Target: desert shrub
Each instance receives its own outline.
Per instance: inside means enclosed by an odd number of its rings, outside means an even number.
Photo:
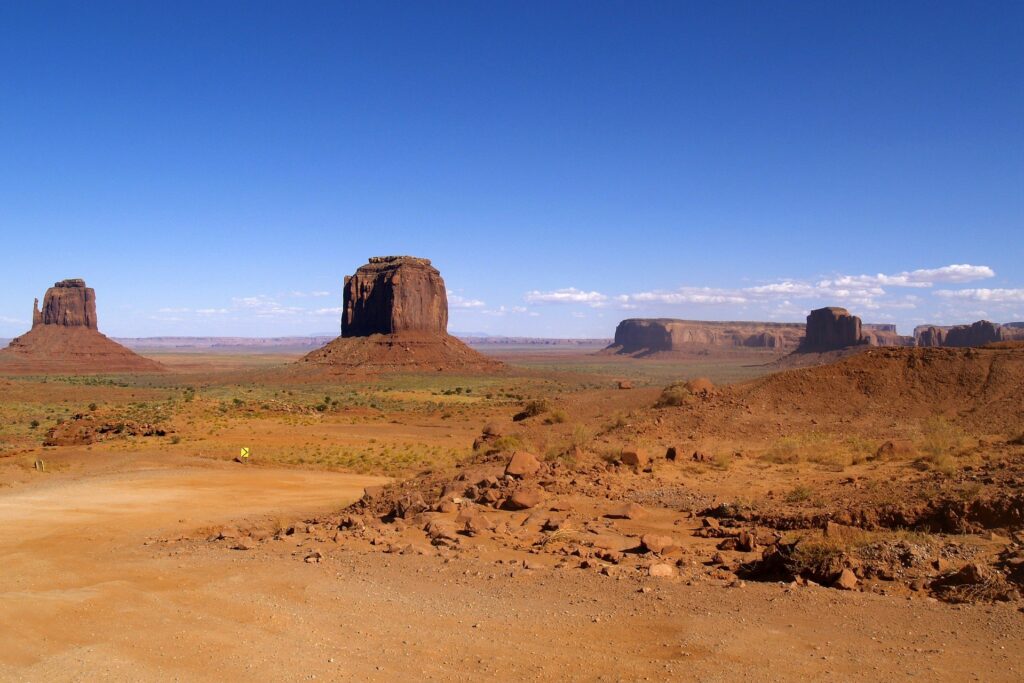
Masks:
[[[544,399],[535,399],[526,402],[522,410],[513,417],[514,420],[518,421],[537,416],[550,410],[549,402]]]
[[[181,441],[181,437],[177,435],[176,435],[171,438],[171,442],[174,446],[175,445],[179,444]]]
[[[776,464],[794,464],[800,461],[799,446],[796,440],[790,437],[786,437],[775,442],[769,448],[760,458],[764,460]]]
[[[934,416],[927,419],[922,427],[923,449],[929,458],[938,457],[960,447],[962,440],[962,436],[959,430],[944,418],[940,416]]]
[[[923,468],[930,469],[948,476],[953,474],[956,470],[956,461],[953,452],[962,445],[962,434],[956,427],[940,416],[934,416],[926,420],[922,428],[923,448],[925,456],[920,464]]]
[[[512,434],[501,436],[494,440],[488,449],[488,453],[505,452],[510,452],[516,450],[525,448],[525,444],[521,436]]]
[[[1024,431],[1021,434],[1014,438],[1010,439],[1009,443],[1013,445],[1024,445]]]
[[[811,498],[813,491],[809,486],[803,485],[798,485],[785,495],[784,501],[788,503],[795,503],[807,501]]]
[[[91,403],[90,403],[88,407],[89,411],[96,411],[98,407],[96,403],[95,402]]]
[[[848,548],[846,543],[832,541],[828,539],[820,540],[805,540],[798,542],[786,556],[786,567],[792,574],[806,577],[822,583],[829,582],[842,571],[845,566],[848,555]]]
[[[560,424],[566,422],[567,417],[564,411],[558,410],[554,410],[545,418],[544,422],[549,425],[554,424]]]
[[[36,419],[34,419],[30,421],[29,425],[30,429],[35,429],[39,427],[40,425],[40,421]]]
[[[569,445],[570,449],[584,449],[590,441],[592,436],[588,429],[582,425],[575,425],[569,440]]]
[[[684,405],[692,394],[686,382],[675,382],[664,388],[655,405],[656,408],[667,407],[675,407]]]
[[[843,471],[847,465],[851,464],[851,458],[845,454],[828,448],[818,448],[806,458],[808,461],[818,465],[829,471]]]

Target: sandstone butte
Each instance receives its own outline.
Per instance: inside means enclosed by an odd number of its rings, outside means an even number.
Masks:
[[[344,280],[341,336],[307,355],[298,362],[302,365],[323,367],[343,371],[351,370],[372,372],[394,370],[431,371],[464,370],[485,371],[497,369],[503,365],[477,352],[447,332],[448,308],[445,284],[439,272],[428,259],[406,256],[373,257]]]
[[[39,373],[44,374],[53,373],[156,372],[164,370],[163,366],[155,361],[142,357],[108,338],[98,331],[95,291],[78,278],[59,281],[45,293],[41,310],[37,298],[33,306],[33,323],[30,331],[12,340],[6,349],[0,350],[0,373],[23,374]]]
[[[899,335],[894,324],[867,324],[843,307],[827,307],[810,311],[805,324],[745,321],[737,322],[666,319],[625,319],[617,326],[613,343],[603,352],[639,356],[692,352],[720,349],[764,350],[779,353],[810,353],[848,350],[859,346],[878,347],[978,347],[1000,342],[1024,341],[1024,321],[999,324],[983,320],[968,324],[952,326],[923,325],[915,328],[913,337]]]
[[[643,356],[659,353],[698,352],[714,349],[735,349],[762,350],[780,353],[792,352],[799,348],[816,351],[838,349],[865,343],[874,346],[912,346],[912,339],[898,334],[893,324],[861,324],[859,318],[850,315],[845,309],[827,308],[812,312],[806,324],[795,323],[679,320],[675,319],[629,319],[621,321],[616,330],[614,342],[604,352]],[[804,341],[809,336],[812,341],[809,348]]]

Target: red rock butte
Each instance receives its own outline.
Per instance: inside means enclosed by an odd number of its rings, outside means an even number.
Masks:
[[[407,370],[411,371],[488,370],[499,368],[501,364],[486,357],[447,333],[448,311],[446,288],[439,272],[427,259],[408,256],[373,257],[344,280],[341,336],[304,357],[299,363],[342,370],[371,371]]]
[[[69,279],[58,282],[46,292],[41,310],[37,298],[34,303],[32,330],[11,341],[8,347],[0,351],[0,373],[17,374],[132,372],[156,372],[164,370],[163,366],[155,361],[142,357],[108,338],[98,331],[95,291],[79,279]]]

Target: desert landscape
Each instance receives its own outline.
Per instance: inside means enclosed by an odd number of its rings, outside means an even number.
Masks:
[[[145,2],[6,0],[0,13],[0,682],[589,681],[1024,681],[1024,2],[904,1],[899,3],[733,2]]]
[[[315,351],[153,351],[141,357],[98,332],[95,293],[80,280],[63,280],[49,290],[32,329],[1,352],[0,550],[6,571],[2,621],[19,626],[0,646],[0,676],[13,680],[106,678],[126,680],[284,678],[457,680],[467,678],[730,679],[738,666],[755,679],[805,677],[1017,680],[1024,633],[1024,401],[1024,342],[984,339],[979,346],[879,345],[857,317],[838,307],[812,312],[795,343],[793,326],[626,320],[608,347],[480,345],[485,354],[448,335],[446,287],[426,258],[375,257],[345,280],[341,336]]]

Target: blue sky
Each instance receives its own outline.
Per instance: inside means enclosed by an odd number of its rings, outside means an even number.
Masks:
[[[837,3],[433,2],[411,3],[58,3],[0,2],[0,336],[19,334],[29,325],[32,299],[58,278],[83,277],[97,289],[101,330],[114,335],[284,335],[337,331],[342,277],[374,255],[404,253],[432,258],[452,291],[451,330],[544,336],[609,336],[623,317],[667,316],[700,319],[797,320],[819,305],[844,305],[868,321],[899,323],[1024,320],[1024,3]]]

